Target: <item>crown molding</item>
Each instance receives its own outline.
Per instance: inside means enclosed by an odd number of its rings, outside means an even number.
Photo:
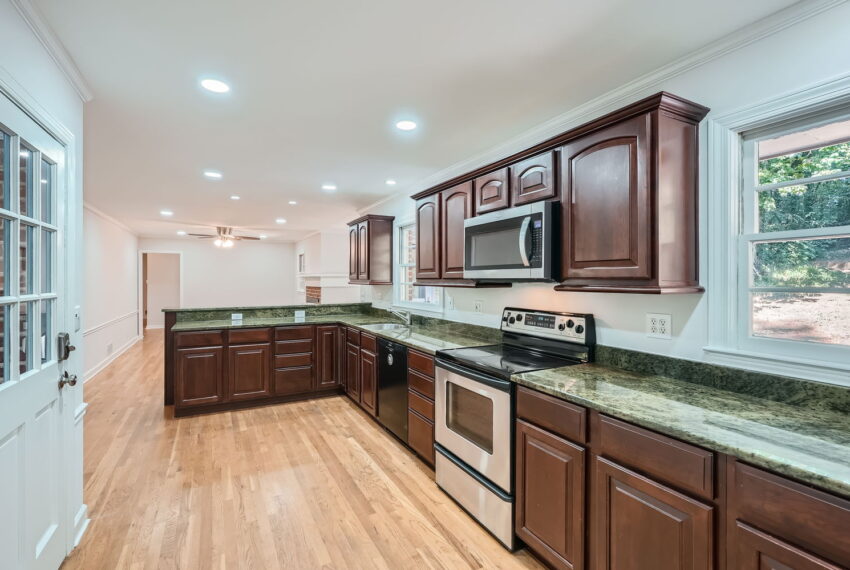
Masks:
[[[12,5],[17,9],[36,37],[65,76],[84,103],[93,100],[93,94],[85,79],[73,59],[37,7],[29,0],[11,0]]]
[[[87,210],[118,227],[138,238],[143,237],[122,222],[110,215],[97,208],[89,203],[84,201],[83,208]]]
[[[387,196],[358,211],[365,213],[402,195],[408,197],[510,155],[611,112],[657,90],[666,82],[673,78],[845,3],[848,0],[803,0],[723,37],[678,59],[551,119],[507,141],[474,156],[456,163],[404,188],[401,192]]]

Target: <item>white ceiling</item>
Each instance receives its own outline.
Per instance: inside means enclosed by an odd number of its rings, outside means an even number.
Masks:
[[[247,228],[283,240],[297,239],[317,229],[344,223],[364,207],[393,192],[402,193],[416,181],[500,143],[575,106],[791,4],[792,0],[641,0],[433,0],[422,2],[395,0],[325,1],[217,0],[118,2],[111,0],[35,0],[38,7],[78,65],[95,95],[85,109],[85,200],[145,236],[174,236],[177,230],[219,225]],[[233,91],[221,97],[202,91],[197,84],[202,75],[228,80]],[[411,133],[398,132],[392,125],[401,117],[413,117],[422,127]],[[221,170],[225,177],[216,183],[202,177],[203,169]],[[174,218],[164,222],[158,212],[165,208],[175,211]],[[319,190],[328,181],[340,188],[332,195]],[[384,185],[387,177],[399,181],[395,188]],[[278,216],[289,220],[283,227],[274,223]]]

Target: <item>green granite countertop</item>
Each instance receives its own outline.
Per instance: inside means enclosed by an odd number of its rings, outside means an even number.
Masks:
[[[370,326],[383,323],[401,323],[397,318],[379,315],[359,314],[332,314],[328,315],[308,315],[302,318],[288,316],[274,317],[250,317],[236,323],[231,320],[203,320],[178,322],[174,324],[171,330],[177,332],[196,331],[200,330],[282,326],[304,324],[338,323],[359,328],[374,335],[387,338],[429,354],[433,354],[438,350],[453,348],[493,344],[493,340],[483,339],[440,327],[416,324],[397,330],[378,330]]]
[[[707,448],[735,456],[745,461],[850,498],[850,415],[836,411],[797,406],[657,375],[639,373],[595,364],[587,364],[516,375],[512,379],[517,383]]]

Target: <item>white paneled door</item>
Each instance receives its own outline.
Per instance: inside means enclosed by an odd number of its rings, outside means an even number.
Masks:
[[[60,388],[60,376],[65,372],[58,356],[57,335],[66,328],[66,268],[62,260],[67,247],[64,241],[66,156],[64,147],[0,93],[0,567],[4,569],[56,569],[61,564],[71,543],[67,477],[74,476],[79,459],[71,456],[73,390],[82,390],[66,384]]]

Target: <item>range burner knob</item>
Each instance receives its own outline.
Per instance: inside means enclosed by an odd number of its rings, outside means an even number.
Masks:
[[[565,323],[561,322],[558,326],[559,331],[564,331],[566,327]]]
[[[514,317],[510,317],[509,320],[509,324],[514,324],[516,320]]]
[[[579,325],[575,327],[575,332],[578,334],[580,334],[584,332],[584,327],[581,325]]]
[[[521,321],[523,320],[523,316],[521,313],[516,315],[516,319],[517,321]]]
[[[502,319],[503,322],[507,322],[508,320],[508,316],[507,314],[503,316]]]
[[[570,319],[570,320],[567,321],[566,326],[569,328],[573,328],[574,324],[574,321]]]

